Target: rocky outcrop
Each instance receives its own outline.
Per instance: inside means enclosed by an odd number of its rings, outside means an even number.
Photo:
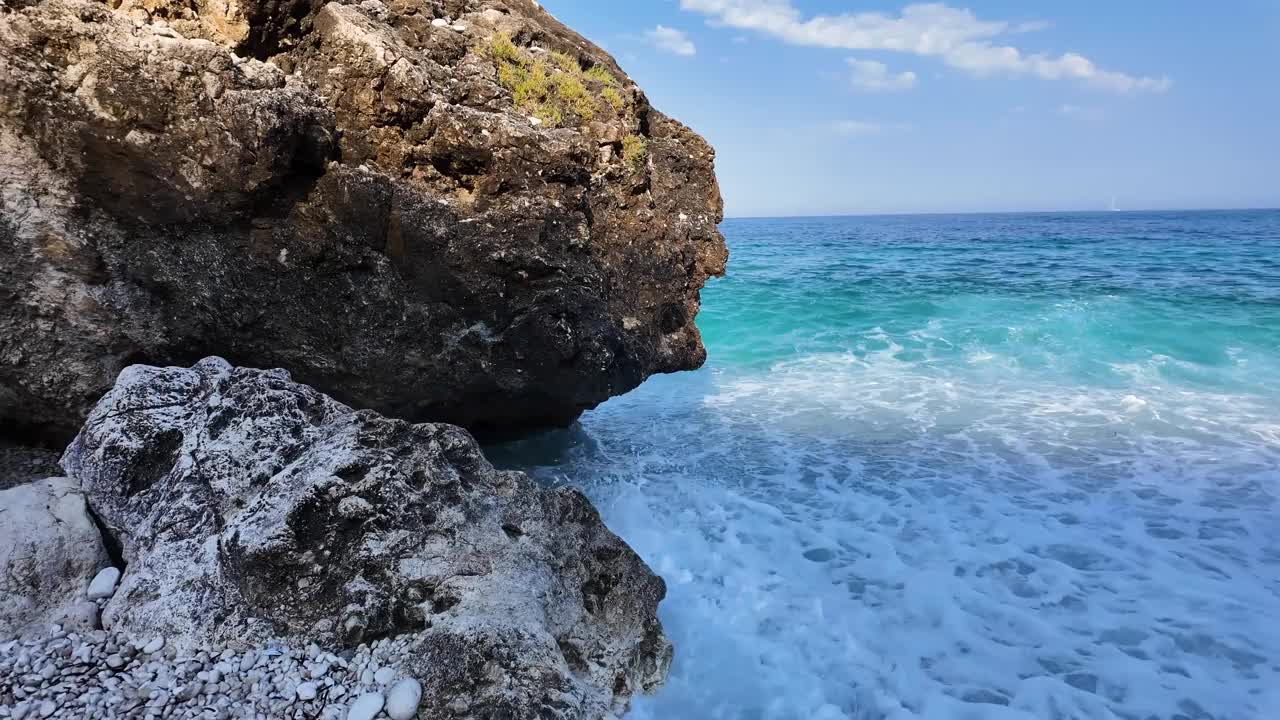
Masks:
[[[67,471],[81,483],[99,520],[121,548],[127,570],[102,614],[105,628],[139,638],[160,637],[178,646],[256,646],[273,638],[349,647],[392,636],[406,647],[404,672],[421,682],[423,707],[475,717],[599,717],[622,708],[633,692],[653,689],[664,679],[672,653],[655,613],[666,587],[622,541],[606,529],[590,503],[576,489],[542,489],[521,473],[495,471],[465,431],[445,424],[412,424],[349,408],[279,372],[239,369],[212,357],[189,369],[130,366],[96,408],[62,460]]]
[[[0,491],[0,640],[25,634],[48,624],[72,620],[75,625],[96,623],[97,607],[85,598],[86,589],[99,570],[110,565],[99,531],[88,513],[85,500],[75,482],[66,478],[51,478]],[[82,624],[79,615],[87,618]]]
[[[213,353],[256,367],[281,367],[348,404],[408,419],[449,421],[482,430],[566,423],[586,408],[634,387],[650,374],[698,367],[705,353],[693,322],[704,280],[723,271],[726,251],[716,226],[722,215],[709,146],[690,130],[654,110],[611,58],[527,0],[369,0],[353,3],[312,0],[116,0],[110,4],[74,0],[12,1],[0,8],[0,427],[53,441],[68,438],[122,367],[135,362],[186,364]]]

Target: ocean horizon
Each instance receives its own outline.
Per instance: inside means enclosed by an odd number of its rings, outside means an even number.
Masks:
[[[671,679],[654,697],[638,700],[630,718],[811,719],[954,718],[1280,718],[1280,527],[1273,520],[1280,486],[1280,225],[1280,211],[990,214],[737,219],[723,223],[732,254],[727,277],[707,286],[699,319],[710,360],[701,371],[657,378],[585,415],[575,427],[489,449],[496,464],[528,471],[547,485],[578,485],[598,505],[605,519],[668,583],[661,616],[677,649]]]
[[[979,216],[1022,215],[1097,215],[1140,214],[1193,213],[1225,213],[1280,212],[1280,207],[1205,207],[1203,208],[1156,208],[1122,209],[1028,210],[918,211],[888,212],[873,211],[863,212],[841,212],[806,214],[748,215],[739,214],[726,215],[725,221],[744,220],[798,219],[898,217]]]

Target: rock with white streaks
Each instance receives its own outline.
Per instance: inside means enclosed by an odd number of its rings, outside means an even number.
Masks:
[[[128,570],[103,612],[108,626],[140,639],[167,638],[167,648],[203,644],[258,645],[279,637],[331,646],[356,647],[368,638],[403,638],[409,643],[405,656],[365,666],[359,674],[383,686],[398,676],[417,679],[426,705],[443,708],[461,699],[478,716],[586,718],[624,710],[633,692],[652,690],[664,679],[672,652],[655,613],[666,587],[620,539],[608,531],[585,497],[574,489],[543,489],[521,473],[498,471],[484,459],[470,434],[454,426],[387,420],[370,411],[354,411],[280,372],[242,369],[212,357],[189,369],[131,366],[96,408],[62,462],[86,490],[94,511],[123,550]],[[240,664],[240,674],[267,661],[274,669],[278,655]],[[366,503],[369,513],[343,512],[352,497]],[[294,696],[301,673],[286,692]]]

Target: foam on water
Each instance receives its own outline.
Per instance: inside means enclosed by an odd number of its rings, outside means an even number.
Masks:
[[[549,483],[577,483],[595,500],[607,520],[667,581],[670,593],[660,612],[677,649],[671,680],[659,694],[636,703],[634,719],[967,718],[1280,718],[1280,527],[1274,508],[1280,484],[1280,394],[1262,374],[1278,369],[1280,273],[1259,275],[1253,263],[1217,262],[1215,284],[1238,288],[1251,305],[1184,308],[1180,299],[1221,293],[1221,288],[1178,286],[1166,277],[1187,261],[1125,258],[1156,268],[1125,285],[1093,277],[1064,294],[1061,288],[1096,270],[1074,245],[1024,267],[1014,279],[975,289],[971,271],[954,269],[968,245],[921,248],[914,239],[947,221],[884,228],[871,221],[728,226],[737,276],[708,292],[706,331],[713,362],[702,371],[657,379],[591,413],[574,429],[492,449],[495,462],[528,470]],[[1091,227],[1091,254],[1122,253],[1096,238],[1155,235],[1191,221],[1137,216],[1127,224]],[[962,236],[1044,237],[1080,220],[1041,218],[978,227],[955,221]],[[896,238],[909,243],[924,282],[896,273]],[[1280,215],[1245,244],[1280,243]],[[1189,238],[1176,249],[1209,265]],[[871,222],[877,247],[856,240]],[[848,264],[864,265],[861,275],[845,276]],[[1046,261],[1073,269],[1046,273]]]

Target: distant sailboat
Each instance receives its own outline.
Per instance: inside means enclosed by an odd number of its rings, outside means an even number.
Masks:
[[[1109,210],[1112,212],[1119,212],[1120,210],[1117,204],[1116,197],[1112,195]]]

